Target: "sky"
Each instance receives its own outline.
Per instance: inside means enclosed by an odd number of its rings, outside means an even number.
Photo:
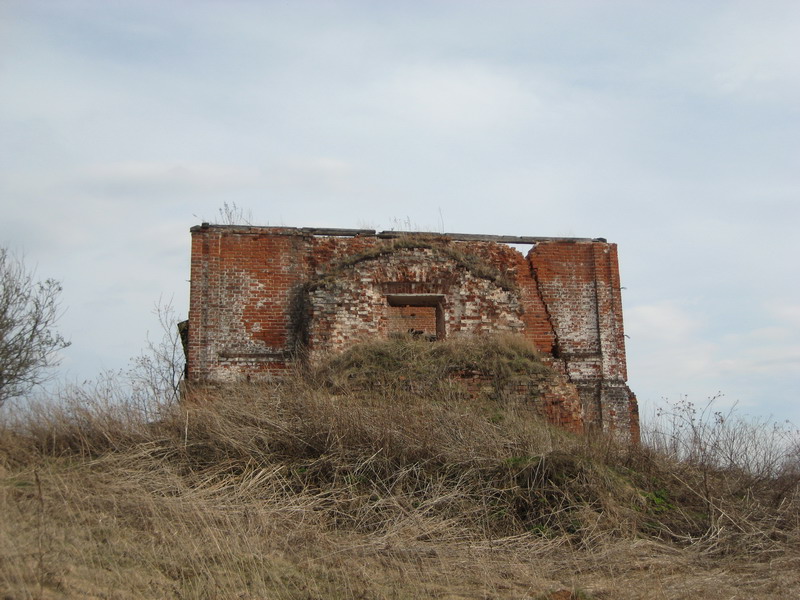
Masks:
[[[252,224],[415,230],[538,236],[604,237],[619,246],[630,385],[646,413],[659,403],[687,399],[699,404],[721,393],[718,404],[748,414],[800,422],[800,5],[793,1],[468,1],[342,2],[82,0],[0,0],[0,243],[23,255],[40,278],[53,277],[63,282],[61,331],[73,344],[62,353],[59,378],[80,381],[126,365],[150,337],[161,337],[153,305],[171,300],[178,317],[187,316],[190,226],[219,220],[225,202],[250,212]]]

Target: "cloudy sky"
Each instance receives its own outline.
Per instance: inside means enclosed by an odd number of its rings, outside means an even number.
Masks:
[[[220,206],[234,203],[251,211],[254,224],[405,229],[517,235],[604,237],[619,244],[631,385],[646,409],[662,399],[703,401],[719,392],[746,412],[800,421],[800,11],[799,2],[483,1],[336,2],[83,0],[1,0],[0,13],[0,242],[24,254],[39,276],[59,278],[64,285],[61,330],[74,343],[64,354],[62,376],[80,380],[125,365],[159,329],[151,311],[158,298],[172,298],[179,315],[187,313],[190,226],[219,219]]]

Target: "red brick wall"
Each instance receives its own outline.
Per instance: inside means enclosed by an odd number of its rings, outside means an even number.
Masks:
[[[309,358],[341,349],[358,339],[412,329],[437,333],[435,302],[439,304],[440,330],[447,336],[506,331],[523,334],[551,359],[565,380],[558,393],[549,392],[552,406],[543,410],[551,419],[577,431],[585,426],[638,435],[638,418],[635,399],[627,388],[622,310],[616,245],[599,240],[543,240],[534,245],[527,257],[508,245],[486,241],[456,241],[446,238],[385,240],[375,235],[320,236],[299,229],[202,225],[192,229],[191,295],[189,320],[188,375],[190,381],[218,381],[267,377],[292,365],[299,352]],[[390,306],[388,299],[410,294],[432,301],[428,306]]]
[[[429,297],[433,303],[441,300],[443,317],[442,329],[445,337],[502,331],[523,333],[524,329],[522,318],[523,308],[517,292],[505,289],[495,281],[461,265],[444,248],[423,247],[401,247],[374,257],[369,257],[343,268],[332,267],[329,271],[322,270],[319,277],[311,280],[312,289],[309,294],[309,346],[315,355],[338,350],[359,339],[388,335],[391,331],[388,298],[410,294],[418,299]]]
[[[609,430],[632,430],[632,409],[637,403],[625,383],[627,378],[621,296],[616,245],[599,241],[585,242],[567,242],[555,241],[538,244],[532,249],[528,256],[542,298],[548,308],[555,337],[554,357],[562,360],[570,380],[576,384],[581,392],[585,421],[590,424]]]
[[[211,227],[193,232],[190,307],[188,374],[190,380],[231,379],[238,374],[247,374],[283,367],[291,330],[287,327],[293,290],[307,279],[306,258],[308,251],[303,241],[293,235],[281,235],[280,231],[260,232],[258,228],[233,228]]]
[[[413,332],[435,337],[437,332],[436,329],[436,306],[389,306],[386,308],[387,316],[387,329],[390,334],[405,334]]]

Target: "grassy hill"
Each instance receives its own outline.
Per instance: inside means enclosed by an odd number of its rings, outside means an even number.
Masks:
[[[572,436],[541,422],[526,404],[503,397],[503,382],[519,377],[546,378],[547,370],[527,347],[502,340],[444,348],[413,340],[392,340],[358,347],[299,377],[266,386],[246,385],[199,391],[181,406],[164,407],[157,421],[98,397],[76,397],[73,402],[5,419],[0,430],[0,588],[3,599],[64,598],[400,599],[405,598],[483,599],[784,598],[800,597],[800,476],[796,459],[742,464],[702,444],[676,451],[682,425],[655,438],[657,447],[620,445],[602,436]],[[499,384],[477,400],[445,374],[466,365],[496,374]],[[735,430],[728,446],[766,455],[745,429]]]

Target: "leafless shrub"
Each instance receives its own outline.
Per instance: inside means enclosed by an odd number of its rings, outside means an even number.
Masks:
[[[645,423],[642,432],[643,442],[663,454],[677,460],[700,466],[726,470],[740,470],[757,479],[770,479],[785,471],[797,466],[797,455],[800,448],[800,431],[788,421],[778,422],[769,419],[744,417],[736,413],[735,406],[725,411],[717,409],[721,395],[709,399],[705,404],[698,406],[684,398],[667,406],[658,408],[654,417]]]
[[[21,259],[11,254],[6,248],[0,247],[0,407],[9,399],[27,394],[36,386],[49,379],[48,368],[59,364],[57,352],[71,345],[54,328],[60,315],[59,298],[62,289],[60,283],[52,279],[35,281],[33,273],[27,269]]]
[[[720,396],[715,396],[699,408],[685,398],[657,411],[654,418],[644,424],[642,432],[643,443],[675,465],[668,473],[686,492],[703,502],[702,517],[698,522],[705,526],[701,535],[688,537],[694,541],[701,541],[708,552],[740,552],[747,547],[757,551],[774,550],[776,540],[786,539],[784,527],[788,522],[796,522],[799,507],[800,475],[799,463],[800,432],[788,422],[778,423],[767,419],[745,418],[736,414],[733,408],[726,411],[715,410]]]
[[[124,375],[131,393],[127,403],[138,405],[145,414],[145,418],[152,419],[167,408],[178,405],[185,369],[185,357],[176,314],[171,301],[160,299],[156,304],[153,311],[158,320],[160,338],[153,340],[148,332],[146,346],[142,352],[131,360],[131,365]]]

